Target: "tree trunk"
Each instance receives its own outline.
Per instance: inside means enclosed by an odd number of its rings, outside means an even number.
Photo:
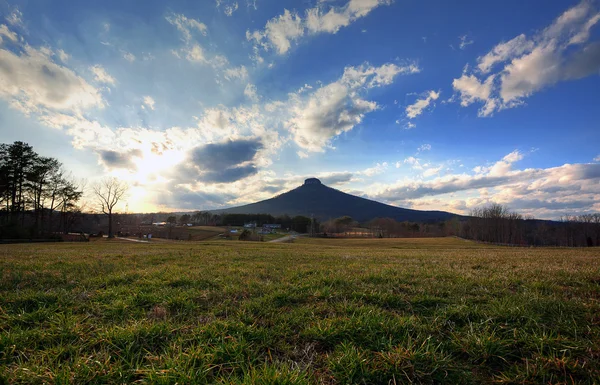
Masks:
[[[108,238],[113,238],[112,221],[112,213],[113,212],[109,211],[108,216],[109,225],[108,232]]]

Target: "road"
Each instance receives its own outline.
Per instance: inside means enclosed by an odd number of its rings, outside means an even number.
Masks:
[[[288,235],[286,236],[272,240],[266,243],[275,243],[288,242],[296,238],[296,235]]]
[[[120,237],[114,237],[117,239],[130,241],[134,242],[145,243],[149,243],[149,241],[147,240],[134,239],[130,238]]]

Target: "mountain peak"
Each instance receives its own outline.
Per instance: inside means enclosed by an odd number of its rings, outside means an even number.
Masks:
[[[348,194],[322,184],[320,180],[313,177],[305,180],[303,185],[299,187],[281,194],[273,198],[247,205],[212,211],[231,214],[269,214],[276,216],[287,214],[293,217],[298,215],[309,216],[313,215],[317,220],[325,220],[347,215],[360,222],[365,222],[375,218],[392,218],[398,221],[409,221],[422,222],[446,220],[457,215],[451,213],[436,211],[419,211],[393,206]]]
[[[304,181],[304,185],[320,185],[322,184],[320,180],[316,178],[309,178]]]

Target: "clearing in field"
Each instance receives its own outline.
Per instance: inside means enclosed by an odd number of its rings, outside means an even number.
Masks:
[[[85,244],[34,244],[0,246],[0,383],[99,384],[113,383],[202,384],[207,383],[288,384],[501,383],[600,384],[600,249],[538,249],[490,247],[452,238],[436,239],[327,240],[298,238],[296,243],[205,242],[150,244],[101,240]]]

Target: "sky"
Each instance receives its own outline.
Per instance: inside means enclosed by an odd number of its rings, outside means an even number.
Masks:
[[[467,214],[473,209],[496,201],[519,213],[546,219],[600,211],[600,5],[598,1],[558,1],[332,0],[291,0],[98,1],[0,0],[0,142],[25,141],[42,155],[58,158],[74,177],[92,184],[109,175],[128,181],[130,191],[123,205],[131,212],[207,210],[255,202],[300,186],[307,177],[318,177],[324,184],[346,192],[401,207]]]

